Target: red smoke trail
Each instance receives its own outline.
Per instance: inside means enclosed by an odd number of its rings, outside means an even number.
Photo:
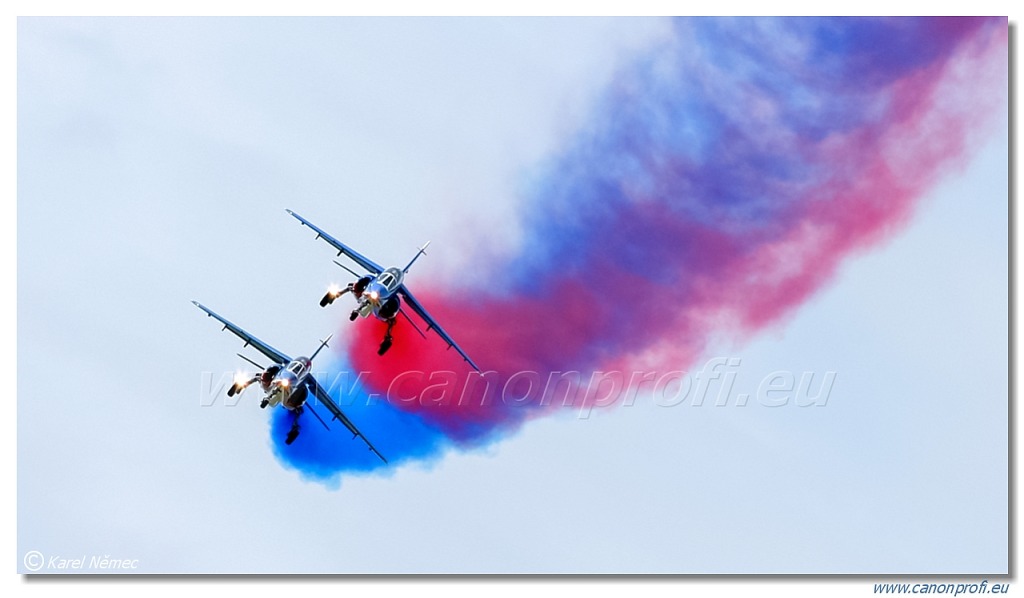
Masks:
[[[410,281],[422,303],[488,374],[481,380],[434,336],[423,339],[400,320],[390,354],[376,356],[384,325],[360,322],[350,350],[355,369],[369,372],[369,386],[402,409],[416,413],[457,441],[478,441],[545,411],[595,398],[544,394],[552,373],[577,372],[584,389],[594,371],[623,371],[626,386],[630,370],[684,369],[698,357],[712,333],[747,336],[782,319],[830,281],[842,260],[887,238],[910,218],[917,202],[948,170],[965,162],[976,138],[1006,105],[1007,29],[1006,19],[839,20],[782,22],[793,34],[830,51],[829,58],[804,63],[752,43],[744,48],[743,23],[726,38],[717,22],[700,20],[679,27],[706,44],[732,43],[723,63],[700,70],[678,57],[694,48],[679,42],[673,76],[654,66],[624,75],[597,115],[594,131],[584,132],[556,165],[526,219],[529,231],[519,260],[489,265],[496,290],[451,293]],[[879,51],[880,40],[893,45],[895,56]],[[890,40],[905,35],[907,44]]]

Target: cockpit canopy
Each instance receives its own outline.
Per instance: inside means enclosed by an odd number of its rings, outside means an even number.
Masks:
[[[381,284],[387,290],[389,294],[393,293],[402,283],[403,273],[399,268],[388,268],[381,273],[377,278],[377,282]]]
[[[297,377],[301,377],[309,368],[309,362],[304,358],[299,358],[289,363],[285,370],[293,374]]]

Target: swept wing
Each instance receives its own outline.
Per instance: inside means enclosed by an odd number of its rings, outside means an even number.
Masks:
[[[208,316],[216,319],[222,323],[225,330],[229,330],[245,341],[245,346],[251,345],[277,364],[282,365],[289,363],[292,360],[286,355],[253,336],[241,328],[222,317],[196,301],[192,301],[192,303],[208,314]]]
[[[316,381],[312,376],[306,378],[306,382],[318,401],[326,407],[332,414],[332,420],[339,420],[353,434],[353,438],[360,437],[365,442],[369,449],[387,464],[387,460],[344,414],[338,406],[324,389]]]
[[[291,210],[285,210],[290,214],[306,226],[317,232],[318,238],[322,238],[329,244],[337,250],[339,256],[345,255],[351,259],[372,274],[380,274],[384,269],[379,265],[339,241],[318,227]]]

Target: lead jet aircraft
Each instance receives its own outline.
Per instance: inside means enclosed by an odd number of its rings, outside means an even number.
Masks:
[[[385,269],[336,239],[293,211],[285,210],[291,215],[317,233],[317,238],[322,238],[338,251],[338,256],[345,255],[367,271],[368,275],[361,275],[335,260],[335,263],[359,279],[343,288],[331,288],[320,301],[321,307],[325,307],[347,292],[352,292],[358,303],[349,315],[353,322],[358,317],[368,317],[371,313],[377,318],[387,323],[387,331],[378,351],[381,356],[393,345],[392,330],[399,315],[404,316],[422,336],[423,334],[402,308],[402,301],[426,323],[428,331],[433,330],[447,343],[449,348],[454,348],[470,366],[480,372],[478,367],[421,305],[404,284],[404,276],[419,256],[424,254],[428,241],[404,268],[393,267]]]
[[[286,438],[286,444],[291,444],[299,434],[299,418],[306,409],[311,413],[328,429],[327,425],[306,399],[311,394],[333,414],[332,421],[339,420],[353,434],[353,438],[361,437],[371,451],[387,464],[386,459],[343,413],[325,390],[317,382],[311,372],[312,361],[330,339],[324,340],[312,356],[291,358],[263,342],[194,300],[196,306],[223,324],[225,330],[229,330],[245,341],[245,346],[251,345],[272,361],[273,365],[265,368],[241,354],[237,355],[263,371],[251,377],[238,376],[227,392],[229,397],[244,391],[251,384],[258,381],[265,394],[260,407],[281,405],[293,414],[292,426]]]

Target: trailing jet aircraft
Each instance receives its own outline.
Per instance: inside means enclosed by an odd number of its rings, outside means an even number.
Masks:
[[[274,363],[266,368],[241,354],[237,355],[262,371],[252,376],[238,376],[227,392],[229,397],[244,391],[251,383],[258,382],[265,394],[260,408],[282,406],[293,414],[292,426],[286,438],[286,444],[291,444],[299,434],[299,418],[307,410],[315,416],[325,428],[330,429],[308,400],[311,395],[332,414],[332,421],[338,420],[356,437],[361,437],[371,451],[386,463],[386,459],[344,414],[311,373],[312,361],[330,339],[322,341],[320,347],[309,357],[299,357],[291,358],[263,342],[229,321],[194,300],[195,305],[222,324],[225,330],[229,330],[244,341],[246,346],[252,346]]]

